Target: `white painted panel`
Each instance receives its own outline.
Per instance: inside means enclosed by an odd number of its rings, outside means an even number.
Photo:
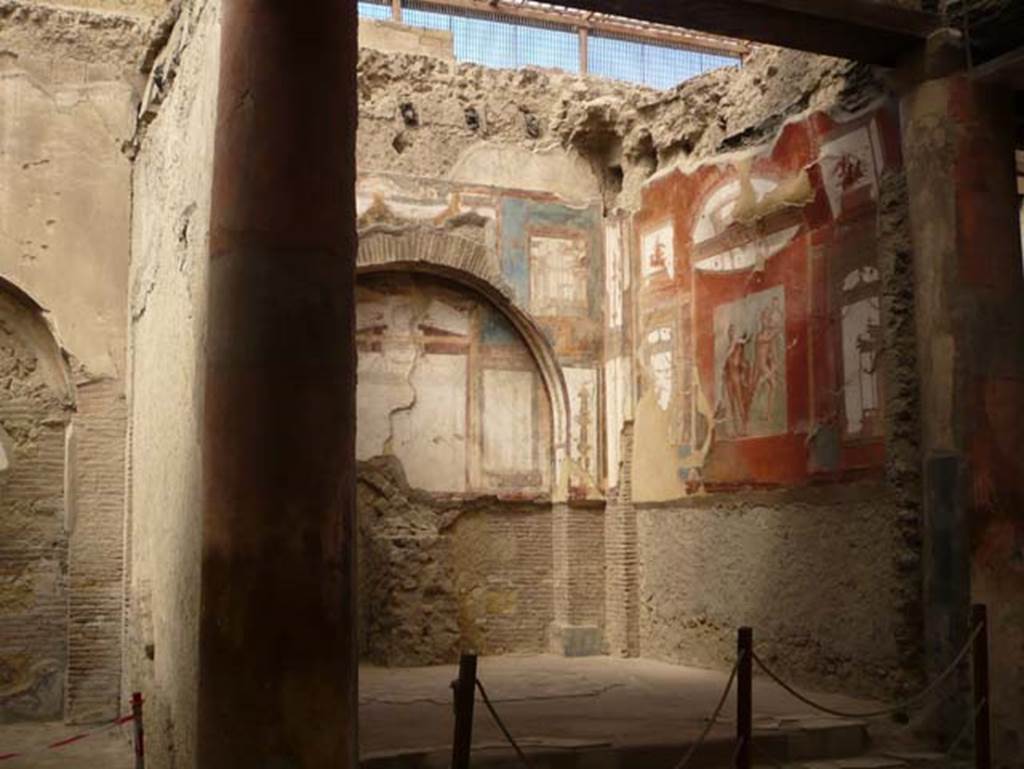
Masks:
[[[389,414],[396,409],[410,405],[415,394],[408,380],[415,357],[415,351],[410,345],[405,348],[389,349],[387,353],[364,351],[359,354],[358,365],[356,455],[358,460],[366,460],[385,453],[385,446],[390,434]]]
[[[606,268],[605,272],[607,297],[608,327],[612,329],[621,327],[623,323],[624,266],[620,223],[616,222],[606,225],[606,243],[605,247],[606,263]]]
[[[466,487],[466,436],[467,360],[465,356],[424,354],[419,358],[411,376],[411,383],[415,393],[415,405],[390,416],[394,427],[394,453],[402,461],[409,483],[414,487],[430,491],[462,492]]]
[[[520,473],[535,470],[534,397],[536,390],[534,373],[530,371],[488,369],[483,371],[482,382],[483,414],[482,424],[483,440],[483,469],[489,473]]]
[[[631,362],[629,358],[624,356],[607,361],[605,365],[605,388],[606,392],[605,407],[606,423],[605,421],[607,461],[607,488],[615,488],[619,482],[619,466],[622,460],[621,445],[621,434],[626,421],[632,418],[632,385]]]

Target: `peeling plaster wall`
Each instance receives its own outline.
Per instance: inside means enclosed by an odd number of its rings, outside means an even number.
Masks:
[[[128,672],[126,691],[142,689],[146,694],[147,760],[159,769],[193,766],[196,735],[199,587],[201,551],[201,406],[203,402],[202,355],[205,328],[209,225],[219,62],[220,4],[208,1],[186,7],[173,50],[180,61],[175,82],[155,119],[148,126],[135,166],[131,314],[132,410],[130,464],[132,566],[130,588],[131,619],[126,644]]]
[[[455,285],[425,276],[363,275],[357,288],[357,335],[359,367],[357,459],[364,460],[387,454],[397,458],[414,488],[442,494],[495,493],[516,497],[549,496],[552,479],[551,404],[534,360],[513,326],[492,304]]]
[[[67,585],[66,671],[64,716],[77,722],[112,718],[118,707],[123,596],[124,436],[127,413],[125,398],[125,327],[129,248],[131,164],[121,149],[134,133],[134,61],[143,55],[148,23],[134,18],[7,1],[0,4],[0,179],[0,276],[27,293],[42,309],[68,359],[76,409],[71,418],[74,440],[67,443],[67,485],[76,492],[67,499],[67,561],[62,578]],[[56,498],[65,479],[56,477],[48,494]]]
[[[551,403],[533,357],[508,319],[491,302],[462,286],[430,275],[362,274],[357,289],[357,339],[359,354],[358,421],[360,577],[363,598],[360,631],[362,654],[380,665],[420,665],[453,662],[461,647],[494,653],[544,650],[551,616],[551,522],[552,452]],[[522,500],[538,499],[537,506],[522,507]]]
[[[805,485],[813,472],[776,473],[751,466],[717,486],[679,468],[681,443],[655,439],[654,428],[682,436],[682,422],[649,418],[686,392],[659,357],[679,337],[660,334],[661,305],[681,306],[675,285],[651,286],[646,279],[667,270],[664,252],[652,260],[645,238],[695,200],[680,180],[735,174],[740,196],[753,191],[753,220],[837,206],[803,162],[772,170],[778,191],[767,206],[744,161],[796,134],[794,125],[814,119],[834,129],[876,102],[882,91],[864,67],[762,48],[742,70],[713,72],[665,93],[541,70],[498,71],[422,56],[361,52],[360,215],[368,250],[379,256],[404,236],[423,246],[459,238],[497,293],[535,325],[552,355],[566,400],[564,437],[554,432],[554,470],[537,482],[436,488],[450,498],[426,495],[422,457],[395,450],[391,432],[363,458],[396,453],[406,466],[375,458],[360,470],[360,525],[364,596],[360,641],[370,657],[393,665],[450,660],[461,639],[484,653],[546,650],[554,637],[568,650],[604,636],[611,651],[725,666],[736,624],[753,623],[769,655],[799,680],[872,693],[912,685],[919,671],[919,540],[915,379],[903,182],[898,163],[880,163],[865,221],[880,283],[885,418],[857,451],[812,447],[834,473],[813,478],[828,488],[761,491],[760,486]],[[4,111],[4,143],[18,147],[4,178],[37,180],[0,199],[2,273],[30,290],[51,313],[74,362],[83,424],[83,448],[105,462],[95,473],[107,485],[118,475],[125,318],[130,318],[129,623],[126,646],[126,687],[151,691],[147,722],[156,767],[191,765],[194,737],[199,544],[199,429],[211,155],[215,120],[219,5],[187,3],[144,99],[142,133],[133,139],[132,88],[150,38],[163,42],[167,28],[130,17],[0,0],[0,47],[14,51],[46,45],[53,58],[1,55],[0,96],[18,108]],[[122,145],[136,156],[130,284],[126,264],[128,176]],[[78,657],[103,697],[111,697],[108,657]],[[108,525],[119,508],[115,496],[80,497],[79,516],[94,508]],[[674,232],[666,243],[682,276],[693,242]],[[789,441],[798,453],[817,440],[810,410]],[[119,573],[120,560],[84,560],[108,588]],[[59,147],[68,177],[29,141],[41,137]],[[857,226],[833,232],[838,250],[857,250]],[[25,215],[14,201],[45,200],[67,195]],[[90,32],[70,37],[59,30],[74,20]],[[704,355],[716,369],[714,338],[706,338]],[[71,535],[71,606],[74,602],[75,536]],[[563,486],[575,505],[550,505]],[[775,244],[762,234],[751,241],[770,253]],[[836,593],[864,599],[837,608]],[[20,132],[34,110],[40,130]],[[841,359],[841,345],[821,349]]]
[[[811,685],[866,693],[910,691],[921,679],[921,535],[913,308],[906,193],[901,170],[898,123],[890,106],[855,115],[815,112],[788,122],[765,144],[661,173],[644,186],[641,209],[634,218],[633,317],[639,375],[630,488],[639,524],[640,654],[706,665],[731,657],[736,626],[749,624],[781,670]]]
[[[663,93],[540,70],[501,72],[421,58],[362,53],[360,71],[363,123],[359,147],[362,173],[380,171],[557,194],[566,200],[600,199],[604,205],[602,338],[565,369],[584,363],[600,369],[602,441],[598,486],[610,495],[598,549],[565,547],[586,515],[556,510],[553,534],[555,613],[570,624],[594,613],[578,591],[598,580],[606,584],[601,623],[612,651],[718,665],[731,654],[734,626],[749,620],[786,671],[809,683],[872,693],[910,688],[921,676],[920,529],[913,296],[898,130],[890,107],[871,120],[884,91],[867,69],[846,62],[763,48],[738,72],[716,71]],[[723,363],[713,324],[722,289],[706,281],[740,280],[749,268],[766,290],[783,278],[784,345],[765,359],[792,370],[774,386],[785,427],[763,418],[754,435],[790,434],[790,449],[747,458],[745,427],[727,426],[715,370]],[[497,205],[497,252],[513,290],[527,255],[507,237],[516,209]],[[716,259],[711,242],[740,239],[720,252],[741,262],[743,248],[762,254],[752,265],[722,265],[689,282],[693,262]],[[870,333],[881,354],[860,380],[843,370],[857,354],[856,335]],[[741,309],[747,291],[740,284],[727,301],[753,325],[772,304]],[[806,618],[814,629],[833,623],[845,631],[808,647]],[[856,583],[865,605],[842,604],[821,585],[840,591]],[[802,486],[810,482],[835,484],[834,491],[757,492],[758,488]],[[787,600],[743,604],[743,590],[763,591]],[[869,315],[845,321],[844,303],[871,303]],[[746,574],[746,560],[758,561],[761,546],[773,555]],[[735,218],[752,228],[745,237],[727,228]],[[873,384],[871,394],[855,394],[850,381]],[[560,349],[557,327],[538,320]],[[749,368],[757,362],[752,340],[744,353]],[[647,258],[663,229],[664,251]],[[686,229],[707,213],[698,236]],[[715,592],[730,598],[721,604],[702,596]],[[809,387],[819,393],[816,406],[805,401]],[[402,196],[378,187],[385,203]],[[793,265],[776,274],[778,262],[793,258]],[[786,620],[790,603],[802,609]]]

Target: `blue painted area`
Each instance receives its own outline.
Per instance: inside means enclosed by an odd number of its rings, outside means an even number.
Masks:
[[[587,293],[590,300],[589,316],[599,316],[602,305],[603,293],[604,242],[600,207],[596,204],[582,209],[555,202],[534,200],[509,196],[502,199],[501,218],[501,241],[500,260],[503,277],[513,288],[518,303],[524,307],[530,307],[530,264],[529,239],[531,231],[547,231],[584,236],[588,242],[589,269]]]
[[[527,223],[529,219],[528,201],[520,198],[504,198],[502,202],[501,215],[501,238],[500,261],[503,276],[513,289],[516,301],[523,306],[529,306],[530,291]]]
[[[481,321],[480,330],[482,343],[490,345],[513,345],[521,342],[519,334],[503,314],[489,305],[482,305],[481,310]]]

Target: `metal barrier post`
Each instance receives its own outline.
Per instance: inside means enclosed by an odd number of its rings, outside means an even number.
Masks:
[[[737,709],[737,745],[735,769],[751,769],[752,714],[752,676],[753,654],[753,630],[749,627],[741,627],[738,632]]]
[[[452,769],[469,769],[471,748],[477,665],[477,656],[473,654],[463,654],[460,656],[458,681],[453,682],[455,713],[455,723],[453,743]]]
[[[991,749],[989,681],[988,634],[986,605],[976,604],[971,607],[971,632],[980,627],[980,632],[974,637],[972,653],[974,717],[975,769],[991,769]]]
[[[144,769],[145,764],[144,745],[143,704],[142,694],[139,691],[132,694],[131,703],[133,720],[134,734],[135,769]]]

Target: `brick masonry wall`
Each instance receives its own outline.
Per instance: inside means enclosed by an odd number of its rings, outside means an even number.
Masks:
[[[552,515],[549,508],[488,505],[484,508],[460,515],[451,528],[453,560],[460,616],[459,621],[463,642],[482,654],[539,653],[547,650],[548,630],[554,615],[552,582],[553,566],[551,539]]]
[[[552,514],[551,545],[552,563],[552,583],[553,591],[552,600],[553,620],[556,625],[570,625],[570,571],[569,554],[570,550],[569,529],[569,507],[564,504],[553,505]],[[554,647],[551,651],[558,651]]]
[[[122,385],[118,380],[105,379],[81,384],[77,389],[75,486],[75,521],[70,540],[70,599],[68,609],[68,672],[67,715],[73,720],[83,722],[107,719],[117,712],[121,677],[121,644],[123,607],[125,443],[127,414]]]
[[[64,494],[65,429],[69,414],[59,396],[43,380],[39,357],[0,304],[0,451],[4,455],[0,467],[0,723],[37,719],[54,719],[62,717],[67,653],[67,542]]]
[[[636,512],[632,503],[632,424],[628,424],[623,433],[622,448],[622,462],[619,487],[609,498],[605,518],[605,530],[604,534],[606,558],[605,579],[605,639],[609,653],[618,656],[638,656],[640,647],[638,601],[638,545]]]
[[[569,621],[571,625],[601,627],[604,623],[604,612],[605,598],[604,591],[596,588],[605,583],[605,509],[603,505],[599,507],[568,508],[568,538],[571,545],[568,555],[569,565]]]

